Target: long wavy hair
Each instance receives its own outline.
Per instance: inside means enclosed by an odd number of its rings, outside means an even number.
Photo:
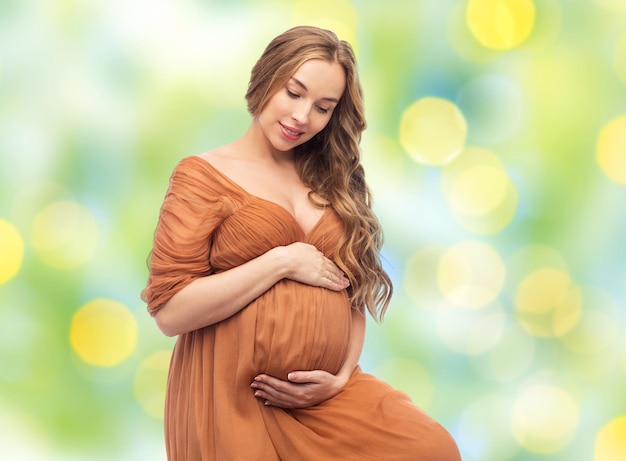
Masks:
[[[262,111],[270,98],[279,90],[283,88],[303,63],[312,59],[322,59],[332,63],[337,62],[343,67],[346,79],[345,90],[326,127],[314,137],[294,150],[296,167],[302,181],[317,195],[328,201],[343,222],[345,232],[335,253],[334,262],[343,270],[350,281],[350,297],[353,308],[361,309],[364,305],[376,320],[381,321],[388,306],[393,290],[391,279],[381,266],[380,253],[383,242],[382,230],[378,220],[372,211],[371,196],[360,160],[360,147],[361,135],[366,126],[363,107],[363,95],[357,72],[355,55],[349,43],[339,40],[333,32],[309,26],[300,26],[288,30],[271,41],[252,70],[246,97],[249,112],[255,117]]]

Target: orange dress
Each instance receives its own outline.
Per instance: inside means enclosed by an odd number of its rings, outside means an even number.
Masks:
[[[319,461],[331,460],[456,461],[461,458],[456,445],[446,430],[411,403],[407,396],[358,368],[340,394],[321,404],[305,409],[288,410],[266,406],[255,396],[250,386],[255,376],[264,373],[285,379],[289,371],[322,369],[334,374],[341,368],[349,343],[351,328],[351,309],[346,291],[337,292],[284,279],[239,312],[217,324],[180,335],[175,345],[170,366],[166,398],[165,431],[168,460],[173,461]],[[182,159],[173,172],[155,233],[148,283],[143,295],[152,314],[177,292],[197,278],[232,268],[256,257],[275,247],[300,241],[312,244],[332,258],[333,249],[342,231],[341,221],[332,209],[327,209],[313,229],[306,235],[290,213],[279,205],[248,193],[201,158],[193,156]]]

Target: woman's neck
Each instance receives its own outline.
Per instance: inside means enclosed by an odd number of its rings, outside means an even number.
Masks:
[[[293,163],[295,158],[293,150],[286,151],[282,151],[275,149],[262,131],[260,126],[254,118],[246,132],[237,140],[231,145],[241,156],[251,160],[273,162],[277,164],[289,163]]]

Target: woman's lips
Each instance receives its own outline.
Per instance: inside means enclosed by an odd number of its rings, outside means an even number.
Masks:
[[[285,125],[281,123],[279,123],[281,127],[283,133],[286,138],[296,141],[297,140],[304,134],[304,131],[293,128]]]

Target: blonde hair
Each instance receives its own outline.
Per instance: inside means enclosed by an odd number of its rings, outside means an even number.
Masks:
[[[345,230],[344,237],[339,241],[334,262],[345,272],[351,283],[351,302],[353,307],[359,309],[364,306],[377,321],[382,320],[393,291],[391,280],[383,268],[380,259],[383,237],[380,225],[372,210],[371,193],[366,183],[363,168],[360,162],[360,142],[362,133],[366,126],[363,107],[362,91],[357,72],[355,55],[349,43],[339,40],[333,32],[309,26],[300,26],[288,30],[271,41],[252,70],[246,97],[249,112],[254,116],[259,114],[273,95],[284,86],[302,64],[311,59],[323,59],[329,62],[338,62],[344,69],[346,80],[345,90],[326,127],[313,138],[295,149],[296,166],[301,179],[316,194],[327,200],[342,220]]]

